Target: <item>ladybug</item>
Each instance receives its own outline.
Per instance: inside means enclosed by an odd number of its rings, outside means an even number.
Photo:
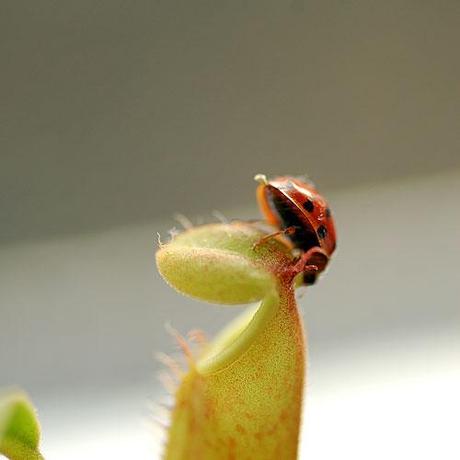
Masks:
[[[269,181],[265,175],[259,174],[254,177],[260,184],[257,189],[257,197],[260,209],[267,222],[279,230],[263,239],[264,240],[280,235],[285,235],[291,244],[300,254],[296,266],[299,273],[303,271],[303,284],[310,285],[314,284],[317,277],[325,268],[336,247],[336,233],[331,211],[325,199],[318,192],[312,184],[298,178],[287,176],[281,176]]]

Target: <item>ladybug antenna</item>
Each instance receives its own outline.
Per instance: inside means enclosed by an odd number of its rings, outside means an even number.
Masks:
[[[254,176],[254,180],[258,182],[263,185],[268,185],[268,181],[266,175],[262,174],[257,174]]]

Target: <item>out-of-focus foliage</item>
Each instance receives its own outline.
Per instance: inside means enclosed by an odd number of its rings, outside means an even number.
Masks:
[[[20,391],[11,391],[0,395],[0,453],[12,460],[39,460],[43,458],[39,451],[40,427],[36,417],[36,413],[34,408],[26,395]]]

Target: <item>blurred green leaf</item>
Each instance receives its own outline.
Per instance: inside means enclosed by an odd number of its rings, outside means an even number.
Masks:
[[[43,458],[38,449],[40,437],[40,427],[37,419],[35,410],[28,398],[22,391],[13,391],[0,395],[0,453],[12,460],[41,460]]]

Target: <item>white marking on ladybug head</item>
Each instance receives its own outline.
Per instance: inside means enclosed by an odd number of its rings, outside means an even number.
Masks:
[[[263,185],[268,185],[268,181],[266,175],[262,174],[257,174],[254,176],[254,180],[258,182]]]

